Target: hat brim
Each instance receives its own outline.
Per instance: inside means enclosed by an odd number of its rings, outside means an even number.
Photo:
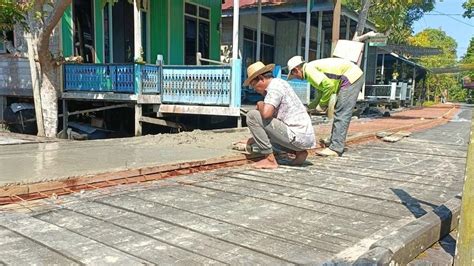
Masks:
[[[249,86],[250,82],[254,79],[259,75],[269,72],[273,71],[275,64],[269,64],[255,72],[244,81],[243,85],[245,86]]]

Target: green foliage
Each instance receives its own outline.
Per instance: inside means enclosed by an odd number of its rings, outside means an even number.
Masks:
[[[436,103],[433,101],[427,101],[423,102],[423,104],[424,107],[429,107],[434,105]]]
[[[474,0],[466,0],[466,2],[464,2],[462,6],[465,10],[464,14],[463,12],[463,17],[471,18],[474,17]]]
[[[463,57],[461,61],[462,64],[474,64],[474,37],[472,37],[469,45],[465,55]],[[468,76],[472,79],[470,80],[474,80],[474,70],[470,70],[472,71],[468,71],[461,74],[464,76]]]
[[[419,59],[419,63],[429,69],[442,67],[453,66],[456,64],[456,50],[457,44],[455,40],[440,29],[425,29],[425,30],[408,39],[409,43],[416,46],[433,47],[441,49],[442,53],[438,55],[430,56],[424,56]],[[453,101],[460,101],[465,99],[466,93],[462,88],[457,76],[452,74],[438,74],[428,73],[426,81],[426,96],[428,100],[438,101],[444,90],[448,89],[448,100]]]
[[[18,4],[17,1],[11,0],[0,0],[0,30],[11,30],[15,24],[19,23],[20,24],[27,28],[26,25],[27,25],[25,21],[26,17],[26,13],[25,6]]]
[[[411,36],[413,23],[421,18],[425,12],[428,12],[434,9],[435,0],[366,0],[372,2],[371,6],[369,10],[369,20],[374,22],[379,32],[390,32],[389,37],[391,43],[400,44],[406,43],[407,37]],[[361,0],[343,0],[343,4],[353,10],[359,11],[361,8]]]

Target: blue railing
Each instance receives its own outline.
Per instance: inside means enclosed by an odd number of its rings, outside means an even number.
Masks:
[[[160,93],[161,85],[161,67],[157,65],[131,64],[64,64],[64,91],[102,92],[126,93],[133,94],[148,93],[155,94]]]
[[[221,66],[163,66],[163,80],[162,103],[185,104],[191,104],[227,106],[231,105],[232,77],[232,67],[228,65]]]
[[[104,92],[138,94],[161,94],[162,103],[177,104],[210,105],[219,106],[240,107],[241,81],[239,74],[241,70],[241,59],[233,60],[232,65],[212,66],[166,66],[139,64],[64,64],[64,82],[63,91],[68,92]]]

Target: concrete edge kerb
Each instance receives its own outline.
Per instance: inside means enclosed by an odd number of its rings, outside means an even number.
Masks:
[[[458,195],[421,217],[394,231],[389,235],[373,243],[368,251],[359,257],[354,263],[354,265],[405,265],[457,227],[460,214],[461,204],[461,197]]]

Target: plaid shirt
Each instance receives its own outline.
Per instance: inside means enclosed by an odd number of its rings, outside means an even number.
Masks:
[[[264,103],[273,105],[276,110],[274,116],[288,126],[288,131],[289,141],[299,148],[304,149],[308,149],[316,147],[314,130],[309,116],[306,111],[306,109],[288,82],[279,78],[273,78],[268,86],[266,90],[267,93],[264,99]]]

